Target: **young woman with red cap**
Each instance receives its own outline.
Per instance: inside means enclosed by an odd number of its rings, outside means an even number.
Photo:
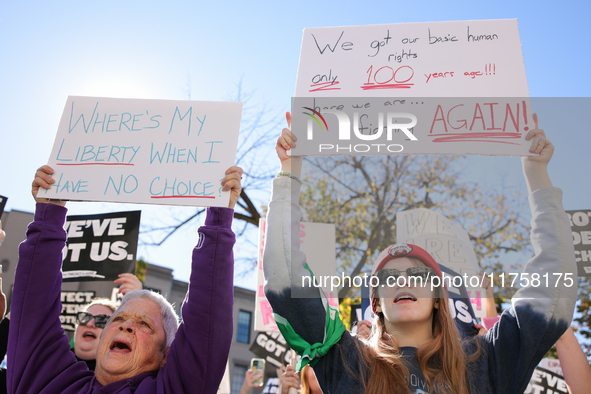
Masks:
[[[286,151],[297,141],[288,128],[283,130],[276,147],[282,170],[273,182],[273,192],[268,211],[266,241],[264,255],[265,293],[273,308],[275,320],[287,341],[302,357],[298,369],[307,364],[312,366],[324,394],[365,393],[521,393],[525,390],[534,368],[569,325],[573,314],[577,289],[574,253],[569,224],[561,203],[562,191],[553,187],[548,175],[547,166],[554,149],[542,130],[537,129],[537,118],[534,114],[535,127],[525,138],[532,143],[530,151],[538,155],[523,158],[523,169],[529,193],[529,200],[532,213],[532,243],[537,255],[526,264],[523,274],[528,276],[549,274],[550,284],[529,285],[519,290],[497,324],[484,336],[462,340],[448,308],[447,292],[444,287],[429,286],[442,278],[441,270],[432,257],[418,246],[407,244],[393,245],[381,253],[376,260],[372,272],[380,286],[371,288],[372,309],[376,315],[369,340],[363,341],[348,333],[339,319],[338,311],[330,307],[317,287],[301,287],[301,277],[313,275],[306,263],[306,256],[300,251],[299,227],[301,212],[299,205],[301,158],[287,156]],[[555,282],[553,272],[575,280]]]

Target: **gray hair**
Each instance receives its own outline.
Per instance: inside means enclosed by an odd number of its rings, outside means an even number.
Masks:
[[[170,347],[175,337],[179,324],[179,319],[172,305],[160,294],[147,290],[134,290],[136,291],[131,291],[124,296],[121,304],[113,314],[107,324],[110,324],[111,320],[126,303],[132,299],[137,298],[146,299],[151,301],[158,305],[161,313],[162,325],[165,332],[165,340],[162,351]]]

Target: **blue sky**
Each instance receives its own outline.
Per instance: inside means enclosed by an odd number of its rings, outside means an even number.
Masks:
[[[547,100],[539,104],[540,127],[545,129],[557,148],[550,170],[553,181],[565,191],[565,209],[591,209],[591,183],[588,169],[591,144],[591,129],[585,118],[591,103],[591,76],[587,27],[591,13],[591,1],[560,1],[480,2],[470,1],[365,1],[351,2],[323,1],[275,2],[105,1],[100,2],[48,1],[0,2],[0,117],[1,121],[0,194],[9,197],[7,208],[33,212],[34,206],[29,190],[34,170],[47,161],[67,95],[167,99],[186,99],[188,86],[195,100],[224,100],[230,97],[237,82],[242,78],[246,89],[257,89],[255,99],[280,113],[288,110],[295,86],[302,32],[307,27],[482,19],[517,18],[531,97],[588,97],[575,100]],[[491,184],[510,184],[525,193],[518,158],[475,157],[469,159],[466,180],[484,180]],[[174,268],[176,278],[187,280],[189,254],[195,240],[194,233],[185,231],[159,249],[143,248],[140,252],[149,262]],[[70,203],[71,214],[139,209],[131,205]],[[144,216],[170,214],[172,208],[146,209]],[[248,277],[236,282],[251,289],[254,284]]]

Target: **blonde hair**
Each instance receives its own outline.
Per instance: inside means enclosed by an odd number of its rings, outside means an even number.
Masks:
[[[300,372],[300,376],[301,388],[300,394],[310,394],[310,387],[307,376],[308,370],[310,367],[307,363],[302,369]]]
[[[97,305],[104,306],[110,309],[111,310],[111,314],[113,314],[117,308],[116,304],[109,299],[107,298],[94,298],[89,304],[85,306],[83,311],[86,312],[90,309],[89,308]]]

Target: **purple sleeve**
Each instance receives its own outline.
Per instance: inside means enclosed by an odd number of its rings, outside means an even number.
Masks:
[[[34,220],[28,227],[27,238],[19,247],[19,259],[16,271],[11,308],[11,325],[9,334],[7,382],[9,393],[34,393],[52,387],[57,390],[70,386],[74,381],[83,384],[93,376],[84,366],[77,364],[61,325],[59,317],[61,310],[60,298],[62,279],[61,271],[62,261],[62,250],[65,245],[66,235],[63,227],[67,210],[57,205],[37,203]]]
[[[232,249],[235,242],[235,236],[231,229],[233,210],[226,208],[208,208],[205,226],[200,227],[198,244],[193,251],[192,268],[188,292],[182,308],[182,321],[167,357],[167,362],[158,377],[163,383],[167,393],[216,393],[224,373],[231,343],[233,330],[233,280],[234,262]]]

